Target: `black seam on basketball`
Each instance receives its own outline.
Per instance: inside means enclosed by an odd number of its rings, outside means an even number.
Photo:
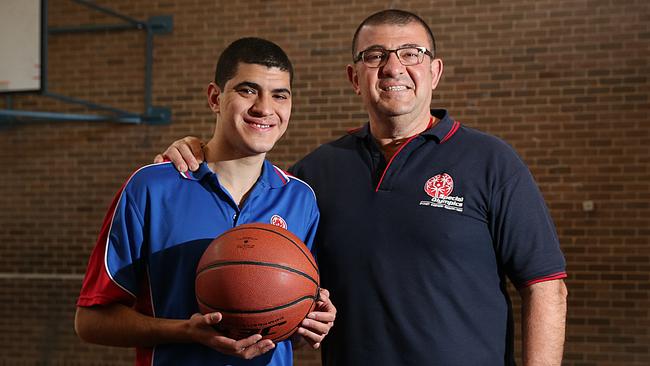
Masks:
[[[281,269],[297,274],[306,278],[318,286],[318,281],[313,278],[307,274],[303,272],[290,267],[285,266],[273,263],[262,262],[254,261],[230,261],[226,262],[214,263],[203,267],[199,272],[198,270],[197,276],[205,271],[219,267],[222,267],[236,265],[256,265],[260,266],[271,267]]]
[[[275,337],[271,339],[273,342],[277,342],[277,340],[282,339],[282,338],[295,332],[300,325],[301,324],[298,324],[289,331]]]
[[[267,231],[281,236],[289,240],[292,244],[298,248],[301,252],[308,260],[314,269],[318,272],[318,268],[315,263],[311,260],[310,256],[306,254],[301,247],[291,238],[279,232],[268,229],[261,227],[255,227],[255,229]],[[243,227],[239,226],[229,230],[218,237],[220,237],[236,231],[248,229],[252,228],[250,227]]]
[[[271,340],[274,342],[279,339],[282,338],[288,334],[291,334],[297,330],[300,326],[301,322],[299,323],[289,331],[274,338]],[[304,318],[306,318],[308,314],[312,312],[314,309],[315,305],[313,304],[311,305],[307,311],[303,317]],[[318,301],[318,300],[319,299],[315,300]]]
[[[301,323],[298,323],[296,326],[289,331],[272,339],[273,342],[277,342],[275,341],[284,337],[289,334],[293,333],[294,332],[300,327]],[[309,313],[315,308],[315,305],[313,303],[312,305],[305,315],[304,314],[303,318],[306,318]]]
[[[248,310],[226,309],[216,307],[204,301],[197,296],[197,300],[200,304],[210,308],[212,312],[217,312],[237,314],[252,314],[268,312],[274,311],[290,307],[307,299],[315,300],[313,296],[304,296],[298,299],[286,304],[271,308],[254,310]]]

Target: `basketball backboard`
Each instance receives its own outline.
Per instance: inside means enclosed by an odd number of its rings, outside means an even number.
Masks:
[[[42,8],[41,0],[0,0],[0,93],[27,92],[37,92],[41,90],[41,74],[42,61],[41,57],[42,31]]]

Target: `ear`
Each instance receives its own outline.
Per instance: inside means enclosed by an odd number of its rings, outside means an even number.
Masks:
[[[207,97],[209,108],[215,113],[220,113],[220,101],[219,96],[221,95],[221,91],[218,85],[212,82],[208,85],[207,92]]]
[[[443,63],[441,59],[437,58],[436,58],[431,62],[432,84],[432,90],[435,90],[440,80],[441,76],[443,72]]]
[[[357,95],[361,94],[359,86],[358,77],[358,75],[354,66],[355,65],[348,64],[346,69],[347,73],[348,79],[352,85],[354,91]]]

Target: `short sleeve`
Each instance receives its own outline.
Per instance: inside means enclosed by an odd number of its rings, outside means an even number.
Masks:
[[[554,225],[540,191],[526,166],[521,168],[500,187],[490,201],[490,226],[498,257],[507,275],[515,285],[520,288],[541,281],[566,277],[565,260],[560,248],[559,242]]]
[[[120,303],[130,306],[134,304],[138,291],[139,275],[142,271],[144,265],[140,259],[143,245],[143,220],[139,210],[128,195],[129,185],[127,184],[115,197],[111,206],[106,215],[99,237],[89,260],[88,266],[77,305],[82,306],[104,305],[114,303]]]
[[[305,237],[304,242],[313,253],[314,251],[313,245],[320,217],[320,214],[314,198],[314,202],[310,211],[308,220],[306,220],[306,233]]]

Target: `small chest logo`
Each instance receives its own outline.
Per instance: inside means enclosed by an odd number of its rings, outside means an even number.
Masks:
[[[439,174],[427,180],[425,184],[424,190],[429,196],[434,198],[439,197],[446,197],[450,195],[453,190],[454,186],[453,178],[447,173],[442,173],[444,174]]]
[[[424,190],[427,195],[431,197],[431,199],[427,201],[420,201],[419,205],[441,208],[459,212],[463,212],[464,197],[458,196],[450,196],[454,188],[454,179],[447,173],[442,173],[429,178],[424,185]]]
[[[271,217],[270,222],[271,224],[282,228],[285,229],[288,227],[286,221],[280,216],[276,214]]]

